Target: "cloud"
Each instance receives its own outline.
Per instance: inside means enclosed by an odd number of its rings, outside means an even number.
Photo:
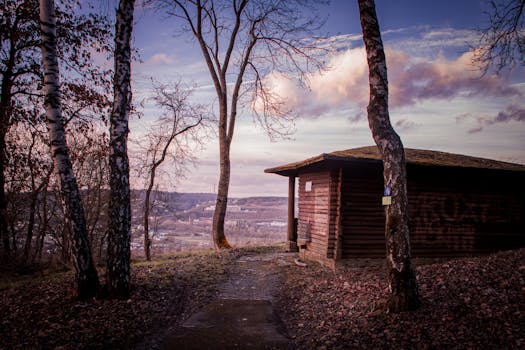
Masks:
[[[174,63],[175,63],[175,58],[171,55],[170,55],[163,53],[158,53],[153,55],[147,60],[146,60],[145,64],[160,65],[170,65]]]
[[[434,59],[410,56],[397,49],[387,48],[386,52],[389,78],[389,95],[390,107],[394,109],[413,105],[430,100],[451,100],[455,98],[521,98],[522,94],[518,88],[512,86],[505,78],[494,75],[481,75],[472,64],[473,52],[468,52],[454,59],[448,59],[441,55]],[[300,86],[290,79],[281,74],[271,74],[267,80],[274,95],[279,97],[285,106],[301,115],[316,117],[324,113],[343,106],[353,106],[357,108],[356,116],[362,115],[369,101],[368,71],[365,48],[361,47],[334,53],[328,61],[329,70],[308,75],[309,89]],[[498,119],[512,118],[516,119],[515,115],[522,115],[515,111],[502,112]]]
[[[356,48],[347,50],[332,57],[328,63],[329,70],[310,75],[310,88],[312,89],[315,100],[320,102],[328,107],[339,106],[351,101],[361,104],[366,103],[369,94],[368,85],[368,67],[366,61],[366,56],[364,48]]]
[[[352,44],[357,43],[360,45],[363,43],[362,34],[342,34],[326,37],[313,39],[311,44],[316,47],[328,51],[328,52],[343,51],[349,48]]]
[[[407,119],[401,119],[395,122],[395,128],[398,130],[405,130],[412,129],[418,125],[414,122]]]
[[[419,42],[421,46],[430,47],[462,47],[469,46],[469,43],[478,42],[480,33],[474,30],[452,28],[448,28],[432,28],[428,31],[424,31]]]
[[[473,52],[468,52],[453,60],[446,59],[442,56],[432,61],[428,61],[412,58],[402,52],[389,50],[387,54],[387,63],[390,67],[389,74],[391,107],[400,107],[413,104],[428,99],[450,99],[461,96],[474,97],[512,97],[521,96],[521,92],[503,79],[495,75],[481,76],[479,71],[472,66]]]
[[[506,110],[504,111],[499,112],[497,116],[488,122],[491,124],[506,122],[513,121],[517,121],[521,122],[525,121],[525,108],[523,107],[519,107],[515,105],[510,105],[512,106],[508,106]]]
[[[460,115],[456,117],[456,122],[461,123],[470,120],[474,120],[477,125],[467,131],[471,134],[480,132],[487,126],[491,126],[497,124],[508,123],[513,121],[516,122],[525,122],[525,106],[519,106],[516,104],[511,104],[505,108],[505,110],[499,112],[494,116],[490,117],[486,116],[477,116],[467,113]]]
[[[349,103],[356,103],[361,106],[366,105],[368,98],[368,69],[364,49],[348,49],[332,55],[328,63],[329,70],[308,75],[308,87],[301,86],[297,81],[281,73],[270,73],[265,80],[266,86],[270,89],[272,97],[282,103],[285,109],[291,110],[300,115],[309,116],[318,116],[335,107],[340,107]],[[260,100],[255,102],[255,108],[261,110],[262,104]]]

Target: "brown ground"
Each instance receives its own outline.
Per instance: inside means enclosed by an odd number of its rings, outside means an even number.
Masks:
[[[75,301],[71,295],[72,273],[24,276],[0,276],[0,349],[127,349],[146,344],[145,348],[150,348],[149,343],[154,344],[163,330],[179,323],[204,305],[218,294],[217,285],[221,282],[227,280],[226,268],[245,251],[233,250],[217,254],[210,251],[197,254],[180,254],[158,259],[150,263],[144,262],[135,263],[132,267],[133,292],[130,300],[99,300]]]
[[[525,349],[525,248],[501,253],[487,257],[458,259],[446,262],[416,267],[423,307],[415,311],[396,314],[385,314],[382,305],[388,292],[383,268],[365,268],[360,269],[344,268],[334,272],[315,264],[311,264],[299,274],[292,269],[285,270],[284,282],[278,305],[280,315],[297,347],[301,349],[384,349],[388,348],[409,349]]]
[[[170,339],[177,336],[181,326],[209,322],[212,318],[201,316],[213,303],[222,299],[232,300],[223,303],[228,312],[237,309],[239,314],[253,314],[255,325],[271,321],[280,335],[288,334],[288,347],[302,349],[377,349],[381,348],[464,349],[525,349],[525,249],[501,253],[488,257],[463,259],[417,267],[423,304],[418,311],[396,314],[385,314],[381,306],[386,294],[386,284],[383,270],[378,268],[344,269],[334,272],[311,262],[306,269],[296,266],[276,248],[261,248],[253,250],[239,249],[226,252],[174,256],[149,263],[140,263],[133,266],[133,296],[126,301],[103,300],[74,301],[70,295],[71,274],[53,274],[46,276],[0,276],[0,349],[78,349],[169,348]],[[233,317],[227,322],[243,324]],[[219,319],[225,315],[218,309]],[[250,339],[262,339],[252,335]],[[253,301],[246,304],[242,300]]]

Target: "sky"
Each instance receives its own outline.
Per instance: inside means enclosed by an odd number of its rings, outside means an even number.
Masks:
[[[472,64],[472,54],[469,49],[479,43],[477,30],[487,25],[485,0],[440,1],[398,0],[376,0],[376,7],[386,51],[389,79],[391,123],[401,137],[405,147],[427,149],[463,154],[525,164],[525,70],[523,66],[499,75],[487,74],[483,76]],[[239,117],[232,143],[230,197],[265,196],[286,196],[288,182],[285,177],[264,173],[264,169],[305,159],[323,153],[371,145],[373,142],[366,118],[366,108],[368,101],[368,72],[362,40],[356,1],[340,0],[320,9],[321,14],[328,19],[317,35],[324,37],[322,44],[334,49],[324,57],[330,69],[308,75],[309,87],[305,88],[277,74],[270,74],[268,80],[287,107],[299,115],[290,138],[272,141],[256,123],[251,112],[245,109]],[[134,62],[132,67],[134,98],[136,102],[151,95],[151,79],[166,83],[180,81],[195,88],[194,100],[216,107],[215,93],[201,52],[188,35],[181,35],[177,20],[143,9],[137,9],[133,44],[139,50],[141,62]],[[219,172],[217,140],[209,140],[204,150],[198,152],[196,165],[189,168],[185,178],[163,183],[166,189],[182,192],[215,192]],[[152,103],[144,103],[142,119],[132,118],[130,138],[139,137],[160,112]],[[165,173],[171,172],[168,164]]]

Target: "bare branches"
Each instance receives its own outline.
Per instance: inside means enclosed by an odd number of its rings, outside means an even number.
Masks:
[[[240,106],[250,108],[260,104],[262,108],[254,110],[256,119],[272,138],[287,134],[289,123],[293,116],[268,88],[266,79],[269,74],[276,71],[286,74],[303,76],[311,67],[320,67],[321,63],[309,51],[304,38],[311,37],[312,31],[318,28],[318,16],[314,13],[311,18],[305,18],[304,8],[309,7],[313,9],[320,1],[306,0],[151,0],[156,2],[165,10],[179,19],[183,19],[199,45],[213,81],[218,102],[218,127],[220,170],[216,206],[213,219],[213,238],[216,248],[230,248],[224,232],[224,223],[227,204],[231,170],[230,150]],[[233,83],[233,89],[231,93],[227,89]]]
[[[506,68],[511,69],[518,64],[525,65],[525,16],[524,12],[525,0],[498,0],[500,1],[490,1],[489,26],[481,31],[480,48],[475,50],[475,55],[474,59],[475,63],[480,64],[486,72],[490,66],[494,67],[498,73]]]
[[[278,131],[295,116],[287,114],[292,111],[278,110],[284,105],[276,100],[277,95],[270,99],[266,78],[271,72],[278,72],[284,75],[298,77],[301,82],[305,83],[307,73],[324,68],[324,63],[319,58],[318,52],[323,49],[317,46],[313,35],[323,22],[315,9],[324,2],[305,0],[238,0],[234,1],[208,0],[157,0],[156,3],[164,12],[168,12],[185,24],[199,44],[215,87],[220,108],[219,118],[224,132],[224,140],[233,139],[234,124],[240,107],[254,107],[254,100],[259,100],[258,104],[275,104],[253,111],[256,119],[267,132],[278,132],[270,138],[289,135],[289,129]],[[273,123],[277,118],[276,125],[272,126],[265,124]],[[312,10],[309,17],[305,9]],[[232,92],[227,91],[231,83]]]
[[[154,94],[150,99],[163,110],[163,114],[148,128],[148,132],[142,137],[133,141],[139,149],[138,161],[136,165],[136,171],[140,177],[148,178],[147,183],[151,174],[156,171],[167,160],[170,164],[170,172],[166,175],[171,178],[184,176],[187,164],[193,162],[195,151],[199,150],[210,135],[211,127],[215,126],[215,121],[202,105],[195,104],[190,101],[192,90],[179,82],[170,85],[154,83]]]
[[[204,109],[201,105],[192,104],[189,100],[192,91],[183,87],[181,83],[177,83],[172,86],[157,84],[154,88],[155,93],[152,99],[164,112],[143,139],[137,141],[145,154],[140,155],[138,167],[139,174],[142,173],[146,181],[146,189],[143,218],[144,222],[144,247],[147,260],[151,260],[151,241],[149,233],[149,223],[150,199],[158,174],[159,167],[169,158],[171,167],[170,177],[180,177],[184,175],[186,163],[194,161],[193,152],[202,146],[202,142],[206,139],[206,129],[211,121]]]

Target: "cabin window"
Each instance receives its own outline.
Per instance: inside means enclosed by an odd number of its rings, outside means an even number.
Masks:
[[[312,181],[306,181],[305,184],[305,192],[311,192],[312,190]]]

